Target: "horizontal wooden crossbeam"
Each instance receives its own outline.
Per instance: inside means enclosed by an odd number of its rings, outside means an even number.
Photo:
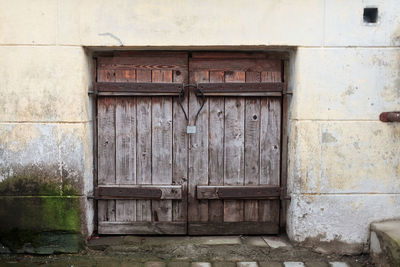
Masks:
[[[281,96],[284,87],[284,83],[278,82],[270,82],[266,83],[202,83],[198,84],[199,91],[197,95],[201,95],[201,91],[205,96]]]
[[[181,83],[141,83],[107,82],[95,82],[95,91],[97,95],[104,96],[179,96],[179,94],[182,90],[183,86]]]
[[[278,199],[280,196],[280,187],[274,186],[197,186],[197,199]]]
[[[279,227],[278,223],[274,222],[188,222],[188,231],[189,235],[237,235],[244,234],[248,235],[277,234],[279,233]]]
[[[98,225],[99,231],[103,234],[135,234],[139,235],[160,234],[168,234],[181,235],[186,234],[187,225],[186,222],[133,222],[106,222],[100,221]]]
[[[148,200],[152,199],[157,200],[178,199],[182,199],[182,186],[166,185],[131,185],[127,186],[123,185],[110,185],[106,186],[100,186],[95,188],[94,195],[95,199],[105,200],[110,199],[137,199]]]

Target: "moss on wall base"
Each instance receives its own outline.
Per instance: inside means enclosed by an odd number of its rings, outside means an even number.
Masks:
[[[40,254],[63,253],[61,252],[69,253],[78,252],[82,245],[82,240],[80,232],[80,210],[79,197],[73,196],[0,196],[0,242],[7,247],[14,253],[36,253]]]

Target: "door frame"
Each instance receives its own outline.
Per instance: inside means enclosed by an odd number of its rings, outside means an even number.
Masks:
[[[129,51],[146,53],[163,52],[185,52],[190,55],[193,52],[215,52],[238,53],[265,53],[269,59],[278,59],[282,61],[282,70],[284,87],[282,92],[281,119],[281,140],[280,171],[280,184],[281,190],[279,220],[280,233],[286,232],[287,212],[290,201],[287,190],[287,181],[289,130],[289,110],[293,92],[289,87],[291,75],[290,76],[291,54],[290,50],[282,51],[276,51],[253,49],[247,50],[239,49],[219,50],[203,48],[205,49],[172,50],[167,48],[163,49],[158,48],[145,50],[132,48],[130,51],[122,50],[129,56]],[[92,81],[89,87],[88,94],[91,100],[92,121],[93,167],[92,171],[93,183],[93,188],[98,187],[98,135],[97,114],[98,114],[96,93],[94,90],[97,79],[97,58],[101,56],[108,56],[112,57],[121,52],[121,50],[112,50],[110,51],[94,51],[91,53],[92,63],[90,72]],[[94,231],[98,230],[98,203],[93,196],[88,196],[93,199],[94,221]]]

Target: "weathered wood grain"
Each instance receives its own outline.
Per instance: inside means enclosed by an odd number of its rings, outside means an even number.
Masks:
[[[281,199],[280,212],[280,225],[281,231],[284,231],[286,226],[288,201],[285,197],[287,193],[287,176],[288,154],[288,130],[289,114],[288,110],[290,109],[291,95],[285,94],[282,100],[282,122],[281,129],[282,133],[281,162],[281,181],[280,185],[283,189],[282,192],[283,194]],[[284,88],[285,92],[289,91],[288,87],[289,71],[290,69],[289,64],[289,60],[283,60],[283,81],[285,85]]]
[[[243,235],[241,234],[250,235],[273,234],[279,234],[279,226],[277,223],[263,222],[222,222],[224,223],[216,222],[197,222],[189,224],[188,231],[190,235]]]
[[[183,199],[182,186],[178,185],[114,185],[109,185],[107,186],[100,186],[95,189],[95,197],[98,199],[156,199],[160,200],[165,199]]]
[[[122,97],[120,98],[116,98],[116,153],[116,184],[136,184],[136,98]],[[136,200],[116,200],[116,221],[136,221]],[[136,69],[129,69],[127,70],[115,70],[115,82],[136,82]]]
[[[240,94],[242,95],[247,93],[253,96],[263,96],[267,93],[272,92],[282,92],[283,90],[284,84],[280,82],[257,83],[253,82],[247,82],[245,83],[211,83],[207,84],[207,83],[202,84],[202,83],[198,84],[198,87],[202,90],[205,95],[219,95],[217,94],[234,96]],[[246,72],[249,73],[254,73],[252,72]]]
[[[262,149],[260,145],[261,134],[270,134],[261,130],[262,109],[261,104],[261,99],[280,98],[283,85],[279,79],[281,72],[281,59],[271,60],[262,56],[241,54],[236,57],[231,53],[207,53],[203,54],[199,52],[190,59],[191,83],[198,83],[203,86],[219,92],[213,93],[207,98],[208,106],[208,158],[208,186],[205,181],[201,183],[197,182],[197,197],[201,199],[208,199],[208,220],[200,221],[199,217],[189,218],[189,234],[258,234],[277,233],[279,229],[279,200],[280,190],[279,186],[271,186],[265,183],[266,191],[243,188],[239,189],[224,191],[224,189],[204,192],[203,189],[221,186],[260,186],[261,158]],[[265,86],[274,91],[274,95],[254,95],[244,92],[246,88],[245,82],[257,87],[262,80]],[[195,73],[203,73],[208,72],[210,84],[209,85],[206,77],[204,86],[200,80],[192,79]],[[223,199],[224,207],[223,218],[218,217],[219,211],[214,205],[220,201],[212,199]],[[216,114],[224,115],[223,125],[219,124]],[[223,164],[218,162],[221,153],[216,152],[222,147]],[[216,107],[223,105],[221,99],[225,99],[223,113]],[[197,212],[192,210],[193,205],[189,201],[189,214]],[[270,217],[266,218],[265,207],[270,208],[275,212],[266,211]],[[274,82],[273,87],[269,88],[270,82]],[[218,174],[222,167],[223,175]],[[197,181],[188,181],[194,185]],[[267,203],[260,206],[258,202]],[[189,193],[194,189],[190,186]],[[225,179],[220,184],[219,179]],[[231,91],[228,86],[235,88]],[[189,107],[192,113],[193,108]],[[198,94],[198,99],[202,95]],[[204,179],[200,177],[196,180]],[[197,204],[201,201],[193,202]],[[245,230],[241,225],[245,225]]]
[[[136,56],[110,57],[98,57],[98,70],[129,70],[133,69],[140,70],[167,70],[165,71],[185,69],[187,66],[187,59],[183,56],[159,56],[155,55],[153,56],[140,55]]]
[[[209,170],[208,168],[209,176],[209,185],[223,185],[224,175],[224,111],[225,113],[224,107],[225,101],[223,97],[216,97],[212,98],[208,98],[209,106],[209,140],[208,144]],[[223,201],[219,200],[209,200],[209,221],[218,222],[223,222]],[[210,83],[224,82],[224,71],[209,71]]]
[[[115,71],[111,69],[99,69],[98,67],[97,72],[97,82],[114,82],[115,80]]]
[[[260,138],[260,98],[245,98],[245,145],[244,149],[245,153],[245,178],[244,185],[258,185],[260,178]],[[258,201],[245,201],[244,206],[244,221],[258,221]],[[246,72],[246,82],[259,82],[261,81],[259,72]]]
[[[152,108],[151,97],[137,97],[137,127],[136,131],[137,137],[137,184],[146,184],[148,185],[152,183],[152,166],[151,162],[152,156],[152,117],[151,112]],[[137,200],[136,215],[136,221],[152,221],[151,204],[151,200]],[[137,82],[151,82],[151,70],[137,70]]]
[[[101,97],[97,99],[98,111],[98,185],[115,183],[115,99],[106,97]],[[110,200],[106,201],[98,201],[98,217],[99,221],[115,221],[115,200]],[[100,70],[98,67],[97,74],[97,80],[100,82],[115,82],[115,74],[114,70]]]
[[[169,235],[167,234],[181,235],[186,234],[186,222],[99,222],[99,231],[104,234],[124,234],[147,235],[152,235],[156,234]]]
[[[161,83],[157,84],[149,83],[135,83],[113,82],[95,82],[95,88],[100,96],[104,95],[117,96],[146,96],[157,95],[161,96],[163,95],[178,96],[182,88],[182,84],[178,83]]]
[[[108,88],[115,87],[116,93],[127,88],[139,88],[140,83],[155,83],[146,89],[153,96],[99,97],[99,123],[101,113],[107,118],[102,124],[110,124],[108,132],[98,132],[99,172],[101,164],[108,165],[102,176],[98,177],[100,187],[114,188],[116,193],[109,195],[103,193],[103,199],[109,197],[117,200],[99,200],[99,233],[120,234],[184,234],[186,230],[186,219],[189,218],[189,234],[260,234],[277,233],[279,229],[280,188],[281,104],[281,91],[283,91],[281,59],[262,53],[213,53],[195,53],[190,60],[190,71],[188,76],[188,53],[138,52],[117,51],[114,57],[98,57],[97,82]],[[154,95],[175,84],[188,84],[209,83],[221,83],[224,90],[209,97],[197,121],[195,134],[186,134],[186,122],[177,97]],[[193,125],[195,116],[202,102],[193,87],[183,99],[183,104],[190,118],[189,125]],[[157,187],[164,188],[157,191],[139,192],[130,189]],[[107,135],[114,137],[110,146],[105,140]],[[250,83],[254,88],[243,87],[241,83]],[[263,93],[249,92],[257,87]],[[176,87],[172,93],[176,95],[181,88]],[[101,160],[101,153],[110,155]],[[99,150],[102,145],[108,152]],[[171,187],[180,187],[177,191]],[[143,200],[148,197],[154,200]]]
[[[114,181],[106,183],[109,191],[101,196],[102,199],[113,198],[118,199],[108,201],[98,200],[104,203],[104,213],[100,212],[101,222],[112,221],[117,224],[128,225],[133,229],[139,229],[139,233],[149,233],[153,234],[170,233],[180,234],[186,230],[186,217],[187,204],[186,200],[188,161],[186,126],[183,114],[179,108],[179,103],[171,95],[177,95],[181,91],[183,82],[187,82],[188,77],[187,58],[187,53],[138,52],[113,52],[114,56],[98,56],[97,73],[99,78],[96,87],[101,99],[107,99],[102,95],[109,94],[113,96],[108,99],[115,99],[114,107],[114,158],[109,157],[102,160],[114,162],[113,177],[108,172],[104,176],[106,180],[112,177]],[[165,230],[159,231],[156,227],[140,230],[141,225],[160,223]],[[143,192],[137,189],[145,190],[155,186],[159,187],[156,193],[152,191]],[[172,220],[178,221],[182,224],[175,231]],[[108,233],[104,228],[99,227],[99,232]],[[141,199],[145,198],[158,199],[153,201]],[[189,101],[185,98],[187,109]],[[174,199],[174,210],[171,206]],[[176,124],[174,129],[174,119]]]
[[[173,101],[173,149],[173,175],[172,179],[174,184],[181,185],[183,191],[181,200],[172,200],[172,211],[173,221],[187,221],[187,192],[188,170],[188,136],[186,132],[187,121],[183,112],[179,104],[178,98],[174,96]],[[173,73],[173,83],[188,83],[188,69],[177,71],[176,69]],[[188,110],[188,94],[186,93],[182,100],[182,104],[186,113]]]
[[[273,71],[262,71],[261,74],[261,81],[264,82],[282,82],[281,71],[281,69]],[[279,62],[280,64],[281,67],[281,62]]]
[[[197,199],[222,199],[226,200],[241,199],[278,199],[280,195],[280,187],[276,186],[197,186]]]
[[[172,97],[153,97],[152,100],[152,184],[172,184],[172,105]],[[162,201],[154,200],[152,202],[152,212],[154,221],[172,221],[172,204],[171,200]],[[163,82],[172,82],[172,70],[152,70],[152,83]]]
[[[268,54],[261,52],[234,52],[222,51],[220,52],[195,52],[191,53],[191,57],[193,58],[210,59],[227,59],[231,60],[238,59],[255,59],[253,58],[260,59],[264,59],[268,58]]]
[[[115,152],[116,158],[116,164],[115,168],[116,174],[116,184],[136,184],[136,98],[116,98],[116,117],[115,121],[116,129],[116,148]],[[136,221],[136,201],[132,200],[116,200],[116,221]],[[119,78],[123,80],[123,77]]]
[[[208,202],[204,200],[197,201],[195,194],[195,187],[199,184],[208,184],[208,116],[209,106],[208,108],[208,101],[199,115],[196,126],[196,134],[191,134],[189,137],[189,198],[188,221],[208,221]],[[194,125],[195,117],[200,107],[201,103],[201,99],[196,96],[193,88],[190,88],[189,103],[189,124]],[[189,78],[190,83],[195,84],[201,82],[209,82],[209,71],[190,71]]]
[[[260,156],[261,161],[260,164],[260,184],[274,185],[279,186],[280,184],[280,152],[281,140],[280,142],[281,134],[281,98],[265,98],[261,99],[261,122],[260,145],[261,149]],[[272,221],[279,223],[279,201],[260,201],[259,217],[261,221]],[[280,75],[274,74],[275,73],[269,74],[265,72],[261,75],[262,82],[266,82],[279,80]]]
[[[227,97],[225,100],[225,136],[224,159],[224,185],[244,185],[244,118],[245,102],[243,98],[235,98]],[[227,200],[224,203],[224,222],[234,222],[243,221],[244,219],[243,201]],[[245,82],[245,72],[239,71],[230,71],[225,73],[225,82]]]
[[[207,59],[227,59],[231,60],[240,59],[267,59],[272,60],[270,59],[284,60],[284,59],[288,60],[290,56],[291,55],[287,52],[280,52],[276,51],[270,52],[249,52],[245,51],[241,52],[230,52],[226,51],[214,52],[209,52],[203,51],[205,52],[192,52],[191,55],[192,58]]]
[[[192,68],[197,70],[220,71],[242,71],[244,72],[249,71],[262,72],[260,71],[281,72],[281,60],[249,59],[238,59],[234,60],[230,59],[199,59],[193,58],[190,63]]]
[[[98,160],[98,185],[115,184],[115,99],[111,98],[98,98],[98,151],[99,155]],[[115,220],[115,203],[114,199],[109,201],[99,201],[98,206],[99,220],[111,221]]]
[[[123,69],[121,70],[115,70],[115,78],[116,82],[136,82],[136,70],[134,69]]]

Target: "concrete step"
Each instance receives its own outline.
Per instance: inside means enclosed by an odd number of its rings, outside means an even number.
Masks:
[[[394,220],[392,221],[380,222],[371,224],[370,241],[370,252],[372,260],[377,266],[400,266],[400,220]]]

